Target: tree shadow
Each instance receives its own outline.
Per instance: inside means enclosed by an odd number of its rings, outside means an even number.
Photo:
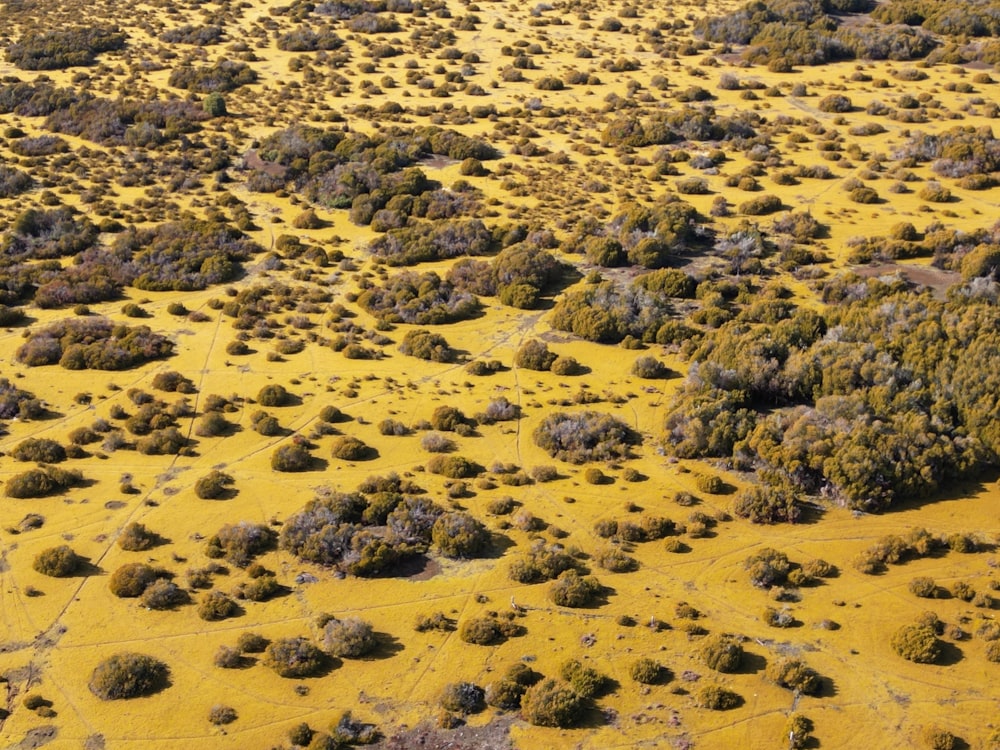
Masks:
[[[839,692],[835,682],[831,677],[823,676],[820,681],[820,687],[813,695],[818,698],[832,698],[837,696]]]
[[[939,655],[934,663],[941,666],[952,666],[961,661],[964,657],[962,650],[952,643],[938,640],[940,650]]]
[[[747,675],[761,673],[766,667],[767,662],[764,657],[756,653],[744,651],[742,660],[739,669],[736,670],[735,674],[743,674]]]
[[[498,559],[504,555],[506,551],[517,545],[508,536],[495,532],[491,532],[489,542],[478,557],[482,559]]]
[[[361,658],[365,661],[372,661],[390,658],[396,655],[404,650],[404,644],[397,638],[391,634],[384,632],[376,631],[373,635],[375,642],[375,647]]]

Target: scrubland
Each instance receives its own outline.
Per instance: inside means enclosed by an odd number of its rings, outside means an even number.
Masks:
[[[544,747],[1000,747],[998,516],[998,246],[997,36],[993,3],[838,0],[766,3],[522,3],[397,0],[91,3],[5,2],[0,75],[0,482],[0,737],[8,748]]]

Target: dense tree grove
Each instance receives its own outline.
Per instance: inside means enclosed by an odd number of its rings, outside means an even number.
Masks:
[[[32,30],[23,35],[18,41],[7,48],[7,59],[22,70],[52,70],[92,64],[99,53],[123,49],[127,40],[127,35],[115,27],[101,26]]]
[[[851,299],[832,305],[821,315],[804,309],[773,324],[751,324],[735,319],[706,336],[693,350],[691,370],[666,419],[665,445],[678,456],[727,458],[734,466],[756,470],[771,490],[741,495],[740,506],[754,520],[794,520],[797,514],[793,500],[795,493],[819,494],[858,509],[883,510],[899,499],[927,496],[955,479],[971,476],[1000,459],[1000,430],[997,425],[996,363],[998,313],[991,299],[977,299],[958,291],[949,302],[937,300],[928,292],[906,292],[874,279],[851,286]]]

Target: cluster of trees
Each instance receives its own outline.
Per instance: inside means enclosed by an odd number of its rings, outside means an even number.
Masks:
[[[689,375],[666,419],[666,445],[676,456],[725,457],[737,468],[757,468],[764,483],[778,491],[744,497],[748,515],[773,520],[794,519],[794,493],[820,494],[861,510],[885,510],[898,499],[928,496],[955,479],[972,476],[999,459],[1000,434],[992,417],[996,406],[994,370],[997,314],[993,302],[957,294],[949,303],[936,300],[927,292],[901,292],[892,286],[875,281],[853,286],[852,299],[830,307],[821,315],[804,309],[776,322],[751,324],[737,319],[708,334],[693,351]]]
[[[174,68],[168,79],[168,85],[198,93],[226,93],[246,85],[253,84],[257,79],[257,73],[246,62],[223,59],[210,66],[204,67],[186,66]]]
[[[540,242],[541,238],[528,235],[525,239],[506,245],[490,263],[469,258],[460,260],[449,269],[448,280],[460,288],[478,295],[498,296],[502,303],[521,309],[530,309],[536,306],[542,295],[551,290],[565,274],[567,267],[553,256]]]
[[[311,52],[320,50],[331,51],[340,48],[344,43],[343,39],[336,34],[332,27],[323,25],[316,28],[303,24],[280,35],[276,43],[278,49],[291,52]]]
[[[911,135],[907,141],[893,152],[893,158],[913,164],[931,162],[933,171],[942,177],[957,178],[966,178],[972,175],[983,175],[989,177],[992,173],[1000,171],[1000,143],[989,126],[975,127],[957,126],[939,133],[927,133],[919,131]]]
[[[885,24],[902,24],[920,27],[935,34],[974,37],[1000,37],[1000,4],[993,0],[968,0],[945,4],[937,3],[932,0],[890,0],[880,4],[872,11],[872,18]]]
[[[582,338],[603,343],[617,343],[630,336],[641,341],[659,341],[658,333],[665,326],[671,328],[673,310],[667,298],[649,292],[636,282],[623,289],[612,281],[589,285],[579,290],[570,291],[559,299],[552,312],[550,321],[553,328],[574,333]],[[669,330],[664,330],[664,336],[669,335]]]
[[[147,326],[131,327],[102,318],[90,318],[61,320],[31,332],[16,354],[17,360],[29,366],[43,366],[57,363],[68,369],[123,370],[150,360],[169,356],[173,350],[173,343],[163,335],[155,333]]]
[[[388,321],[421,324],[442,324],[467,319],[478,313],[480,306],[478,299],[471,293],[462,291],[433,272],[420,273],[412,271],[404,271],[390,278],[383,287],[374,287],[362,292],[358,299],[358,304],[373,315]]]
[[[695,32],[707,40],[747,46],[745,55],[750,61],[769,64],[775,70],[784,71],[797,64],[813,65],[853,58],[907,60],[926,57],[937,44],[932,35],[914,28],[878,23],[855,24],[841,26],[839,16],[845,13],[857,13],[871,10],[875,4],[869,0],[784,0],[767,3],[753,0],[734,12],[724,16],[708,16],[695,23]],[[895,21],[873,14],[873,18],[891,23]]]
[[[465,256],[477,256],[487,254],[492,246],[492,234],[479,218],[459,221],[447,220],[434,222],[422,221],[392,229],[369,243],[367,250],[376,258],[384,261],[391,266],[408,265],[437,260],[442,260]]]
[[[390,573],[395,565],[405,558],[425,551],[432,547],[448,557],[473,557],[482,553],[489,544],[490,536],[481,523],[464,512],[446,510],[430,500],[410,494],[416,487],[395,475],[368,479],[354,494],[325,490],[285,522],[281,530],[279,546],[306,561],[340,568],[355,575],[366,576]]]
[[[642,441],[640,436],[619,419],[604,413],[589,411],[571,413],[557,412],[546,417],[536,428],[533,434],[534,442],[552,456],[561,460],[577,464],[591,461],[612,461],[625,459],[630,456],[630,447]]]
[[[478,203],[471,195],[460,191],[442,192],[414,164],[420,159],[437,153],[460,161],[469,158],[482,160],[497,158],[497,151],[485,141],[433,126],[416,129],[386,128],[371,135],[297,124],[269,136],[261,142],[259,152],[262,159],[285,167],[284,176],[272,177],[262,172],[254,173],[248,183],[254,189],[268,191],[282,187],[289,179],[311,201],[330,208],[351,208],[351,221],[383,231],[403,228],[411,217],[435,219],[448,218],[471,211]],[[452,228],[451,232],[473,230],[473,234],[453,238],[441,237],[442,244],[456,243],[464,253],[468,244],[489,241],[484,228],[470,224]],[[398,243],[374,254],[388,259],[405,252]],[[425,227],[402,240],[413,240],[436,232],[432,227]],[[430,259],[417,257],[404,263]]]
[[[22,70],[54,70],[77,66],[86,66],[93,63],[97,55],[104,52],[123,49],[127,41],[127,35],[116,27],[104,26],[89,26],[30,30],[16,42],[7,47],[7,60]]]
[[[758,128],[762,123],[760,116],[750,110],[729,116],[718,115],[712,107],[705,105],[699,107],[682,107],[641,116],[633,113],[624,113],[610,123],[601,134],[602,144],[606,146],[640,147],[652,145],[665,145],[682,141],[698,141],[727,142],[742,144],[756,137]]]
[[[186,24],[175,28],[167,30],[160,34],[159,39],[168,44],[187,44],[199,46],[208,46],[220,43],[224,34],[221,26],[213,24],[197,25]]]

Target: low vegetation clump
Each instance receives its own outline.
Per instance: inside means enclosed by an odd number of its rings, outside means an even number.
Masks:
[[[131,327],[102,318],[94,318],[66,319],[32,332],[16,353],[16,359],[30,367],[58,364],[67,369],[125,370],[151,360],[169,356],[173,350],[173,342],[145,326]]]
[[[213,590],[204,594],[198,604],[197,612],[200,618],[207,621],[217,621],[236,616],[239,612],[239,606],[227,595],[220,591]]]
[[[648,685],[660,682],[665,671],[661,664],[652,659],[644,657],[634,661],[629,668],[629,674],[635,682]]]
[[[109,588],[115,596],[125,598],[135,598],[141,596],[147,588],[155,581],[165,576],[164,572],[160,571],[145,563],[134,562],[121,565],[111,576],[109,582]]]
[[[274,530],[267,526],[246,521],[233,524],[225,524],[216,534],[209,538],[206,545],[206,554],[214,559],[222,557],[239,567],[246,567],[254,558],[275,547],[279,536]]]
[[[604,587],[593,576],[583,577],[575,570],[564,571],[549,587],[549,596],[554,603],[560,606],[579,608],[591,606],[596,599],[603,593]]]
[[[332,656],[348,658],[359,658],[368,654],[377,647],[378,641],[371,624],[358,618],[351,617],[343,619],[331,619],[323,628],[323,649]]]
[[[440,553],[450,558],[467,558],[476,557],[486,549],[490,541],[490,534],[483,524],[465,512],[452,512],[443,514],[435,521],[431,531],[432,541]]]
[[[7,47],[7,59],[21,70],[54,70],[91,65],[99,54],[124,48],[128,38],[126,33],[115,26],[70,26],[52,29],[39,28],[26,33],[16,42]]]
[[[742,698],[735,692],[717,685],[706,685],[698,689],[695,695],[695,704],[699,707],[718,711],[729,710],[737,707],[743,703]]]
[[[224,472],[217,470],[212,470],[206,475],[198,479],[195,483],[194,490],[197,497],[201,499],[217,499],[222,497],[232,490],[229,489],[235,480],[232,476]]]
[[[440,703],[445,710],[465,715],[481,712],[485,707],[485,690],[474,683],[464,681],[447,684],[442,692]]]
[[[41,551],[34,559],[32,566],[35,571],[51,577],[69,577],[78,572],[85,562],[72,548],[64,544]]]
[[[769,663],[765,671],[765,675],[767,679],[782,687],[800,692],[807,695],[817,695],[822,688],[823,681],[819,674],[799,660],[794,658],[783,658],[774,659]]]
[[[414,329],[406,333],[399,347],[401,353],[419,358],[436,362],[451,362],[457,354],[450,346],[442,335],[422,329]]]
[[[639,442],[639,436],[619,419],[599,412],[585,411],[576,413],[557,412],[546,417],[533,433],[534,442],[555,458],[577,464],[592,461],[611,461],[629,458],[631,446]]]
[[[511,621],[490,615],[485,615],[466,619],[460,625],[458,631],[459,637],[463,642],[485,646],[498,644],[513,636],[520,635],[521,627]]]
[[[266,647],[263,661],[264,665],[270,668],[283,678],[300,678],[312,676],[324,668],[325,656],[321,650],[306,637],[289,637],[275,640]]]
[[[904,625],[892,634],[890,641],[893,650],[900,656],[910,661],[921,664],[927,664],[934,663],[941,655],[941,643],[933,626],[922,621],[918,622]]]
[[[157,692],[168,685],[169,669],[165,663],[149,655],[129,652],[124,652],[113,655],[99,663],[92,673],[88,686],[92,693],[102,700],[130,699]]]
[[[46,438],[28,438],[14,447],[10,454],[15,460],[50,464],[65,461],[67,456],[65,448],[57,442]]]
[[[709,638],[701,645],[701,656],[707,666],[716,671],[724,673],[730,673],[737,672],[742,665],[744,652],[741,642],[737,639],[728,635],[716,635]]]
[[[526,689],[521,699],[521,715],[528,723],[538,726],[566,728],[574,725],[580,720],[584,707],[583,700],[570,686],[549,677]]]

